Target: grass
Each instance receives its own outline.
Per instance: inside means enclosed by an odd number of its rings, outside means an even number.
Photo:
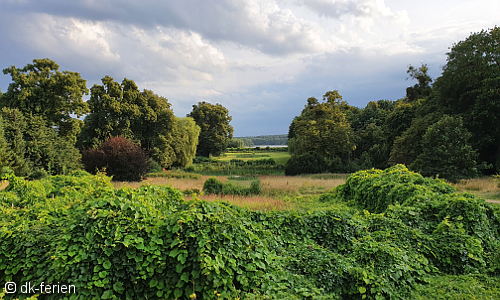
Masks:
[[[451,184],[460,192],[467,192],[475,195],[489,202],[500,203],[500,193],[499,182],[492,177],[483,177],[479,178],[465,180],[462,180],[455,184]]]
[[[141,182],[112,182],[115,188],[120,188],[124,186],[135,188],[145,184],[156,185],[169,185],[182,191],[192,191],[194,188],[202,192],[204,183],[209,177],[215,177],[222,182],[229,180],[234,180],[243,185],[249,185],[252,180],[260,179],[262,188],[260,195],[256,196],[240,196],[196,195],[200,199],[211,201],[217,200],[226,202],[253,210],[298,210],[314,208],[321,204],[317,201],[318,195],[326,192],[341,184],[343,184],[347,175],[343,174],[326,174],[323,176],[291,176],[275,175],[253,176],[208,176],[195,174],[198,178],[193,177],[189,178],[171,175],[167,175],[160,177],[150,177]],[[192,196],[186,193],[186,199],[190,200]],[[166,173],[177,173],[168,170]]]
[[[217,160],[222,161],[229,161],[233,159],[240,159],[245,161],[252,160],[268,158],[274,159],[278,165],[285,165],[290,158],[290,154],[287,152],[275,152],[255,151],[257,152],[243,153],[232,152],[230,153],[226,153],[222,156],[218,157]]]

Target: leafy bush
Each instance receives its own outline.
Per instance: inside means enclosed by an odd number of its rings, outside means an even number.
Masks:
[[[0,281],[42,283],[68,282],[76,286],[76,299],[169,299],[195,297],[199,299],[259,298],[268,300],[270,295],[281,295],[281,298],[296,299],[320,294],[320,290],[303,278],[286,272],[280,259],[272,249],[275,242],[273,236],[258,223],[253,223],[247,210],[221,203],[198,201],[184,201],[181,193],[169,187],[143,186],[135,190],[128,188],[116,190],[109,183],[109,178],[98,176],[73,177],[69,176],[49,177],[41,181],[29,182],[11,176],[10,180],[13,184],[7,193],[1,192],[0,219],[0,236],[2,243],[0,249]],[[23,198],[25,202],[12,208],[10,198]],[[59,299],[61,295],[49,293],[43,299]],[[4,299],[14,299],[20,295],[7,294]]]
[[[82,161],[87,172],[93,173],[104,168],[106,169],[107,174],[113,176],[113,180],[120,181],[140,181],[145,174],[150,170],[150,162],[145,151],[141,149],[139,145],[136,145],[122,136],[119,137],[112,137],[100,145],[97,149],[82,150]]]
[[[322,173],[326,171],[327,167],[324,159],[321,155],[314,151],[310,151],[298,156],[292,156],[288,161],[285,166],[285,175],[292,175],[309,174]]]
[[[149,172],[152,173],[154,173],[161,172],[163,169],[159,163],[152,159],[150,159],[150,168]]]
[[[251,182],[250,187],[248,187],[231,182],[227,182],[223,183],[213,177],[206,179],[204,184],[203,191],[205,194],[228,195],[239,195],[243,196],[252,195],[258,195],[261,191],[261,185],[260,180],[255,180]]]
[[[383,171],[374,169],[370,170],[356,172],[348,177],[344,185],[338,186],[335,192],[339,197],[347,201],[353,201],[361,208],[376,213],[384,212],[388,206],[397,203],[401,204],[412,199],[416,196],[421,196],[431,198],[443,194],[456,193],[456,189],[440,180],[425,178],[419,174],[411,172],[403,165],[397,165]]]

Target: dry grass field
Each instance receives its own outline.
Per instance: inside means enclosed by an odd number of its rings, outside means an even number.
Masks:
[[[499,182],[494,180],[492,177],[483,177],[474,179],[462,180],[456,184],[453,184],[459,192],[467,192],[475,195],[486,200],[486,201],[496,203],[500,203],[500,193]]]
[[[257,196],[238,196],[196,195],[197,198],[209,201],[221,200],[236,205],[254,210],[288,210],[307,206],[309,200],[308,196],[324,193],[345,182],[345,176],[335,176],[335,178],[316,178],[305,176],[290,176],[269,175],[259,177],[262,188],[261,194]],[[200,179],[178,178],[160,178],[162,177],[149,178],[141,182],[112,182],[116,189],[126,185],[135,188],[145,184],[158,185],[168,185],[181,190],[194,189],[203,190],[203,185],[207,178],[214,176],[200,176]],[[219,180],[223,182],[228,180],[226,176],[215,176]],[[191,199],[193,196],[186,196],[186,199]],[[237,182],[240,184],[245,184],[245,182]]]

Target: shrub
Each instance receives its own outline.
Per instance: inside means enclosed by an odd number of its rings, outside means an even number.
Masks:
[[[261,185],[260,180],[255,180],[251,182],[250,187],[246,187],[242,185],[231,182],[227,182],[223,183],[213,177],[206,179],[204,184],[203,191],[207,195],[211,194],[222,195],[241,195],[239,196],[256,195],[261,192]]]
[[[94,173],[106,167],[106,174],[113,176],[113,180],[120,181],[140,181],[145,174],[150,170],[150,162],[145,151],[141,149],[139,145],[136,145],[122,136],[118,137],[112,137],[100,145],[97,149],[82,150],[82,160],[85,166],[85,170],[91,173]]]
[[[152,159],[150,159],[150,168],[149,172],[153,173],[160,172],[163,170],[163,169],[159,163]]]
[[[316,152],[312,151],[296,156],[292,156],[288,161],[285,166],[285,175],[290,175],[311,174],[326,172],[327,168],[324,158]]]

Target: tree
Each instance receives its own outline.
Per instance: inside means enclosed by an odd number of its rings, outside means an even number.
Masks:
[[[427,65],[422,63],[421,67],[417,68],[411,65],[410,64],[406,73],[410,75],[408,79],[414,79],[419,82],[412,87],[408,87],[406,90],[406,96],[409,102],[415,101],[419,99],[424,99],[429,96],[432,90],[431,86],[432,78],[427,74],[428,70]]]
[[[176,160],[175,150],[172,145],[177,138],[174,133],[176,122],[171,106],[167,99],[159,96],[148,90],[140,91],[134,81],[125,78],[121,84],[115,81],[110,76],[105,76],[102,80],[102,85],[95,84],[91,89],[91,97],[89,101],[90,113],[85,119],[85,123],[79,143],[81,146],[95,148],[112,136],[123,136],[138,143],[147,150],[151,157],[165,168],[169,168]]]
[[[325,172],[327,170],[327,166],[323,157],[318,153],[314,151],[310,151],[299,155],[293,155],[287,162],[285,166],[285,175],[290,176],[294,175],[307,174],[312,174]]]
[[[2,95],[0,102],[0,107],[4,107],[15,108],[25,115],[30,113],[41,116],[48,121],[50,127],[54,126],[60,136],[66,136],[70,138],[75,142],[81,127],[81,121],[71,117],[72,114],[76,114],[79,118],[88,112],[88,106],[82,99],[83,95],[88,94],[85,80],[81,78],[79,73],[67,71],[59,72],[59,66],[55,62],[47,58],[45,59],[34,59],[33,64],[29,64],[23,68],[19,69],[14,66],[2,70],[5,75],[10,74],[13,82],[9,86],[7,92]]]
[[[446,115],[437,122],[428,128],[422,140],[422,152],[410,166],[410,168],[421,173],[424,176],[438,176],[454,182],[463,178],[471,178],[479,175],[477,162],[477,152],[467,143],[471,135],[463,125],[463,121],[461,117],[454,117]]]
[[[500,26],[472,34],[463,41],[454,44],[447,56],[447,62],[443,69],[443,73],[435,82],[433,86],[439,94],[438,103],[445,113],[451,115],[457,115],[463,118],[464,125],[472,134],[470,142],[474,149],[478,149],[479,155],[479,160],[498,167],[491,172],[498,172],[500,167],[500,118]]]
[[[196,154],[197,145],[200,132],[200,128],[191,117],[185,117],[183,118],[176,118],[176,131],[175,136],[176,136],[173,148],[174,148],[176,159],[175,165],[182,167],[185,167],[191,165]]]
[[[43,170],[51,175],[62,174],[67,174],[72,171],[81,169],[81,155],[78,149],[74,148],[73,141],[65,137],[59,136],[54,128],[48,126],[47,122],[42,116],[27,114],[25,118],[27,126],[23,136],[26,148],[25,157],[30,163],[30,167],[32,172]]]
[[[340,157],[346,161],[355,148],[353,131],[342,109],[342,98],[337,90],[327,92],[323,97],[323,104],[313,97],[309,98],[305,107],[300,116],[296,117],[292,122],[289,129],[289,150],[292,155],[300,155],[312,151],[316,152],[324,157]]]
[[[211,155],[218,156],[223,153],[226,149],[230,139],[233,137],[233,127],[229,124],[232,118],[226,108],[219,104],[214,105],[203,101],[198,103],[197,105],[193,105],[193,111],[186,116],[193,118],[197,125],[201,128],[197,150],[197,155],[207,157]]]
[[[27,127],[26,121],[23,115],[19,110],[3,107],[0,113],[3,120],[5,138],[9,149],[10,168],[14,171],[16,176],[27,176],[30,172],[30,162],[25,158],[26,144],[23,135]]]
[[[4,129],[4,124],[3,119],[0,115],[0,170],[4,167],[10,167],[11,161],[10,155],[9,146],[5,138]]]
[[[244,148],[245,146],[245,141],[241,139],[234,138],[230,140],[228,144],[228,148]]]

